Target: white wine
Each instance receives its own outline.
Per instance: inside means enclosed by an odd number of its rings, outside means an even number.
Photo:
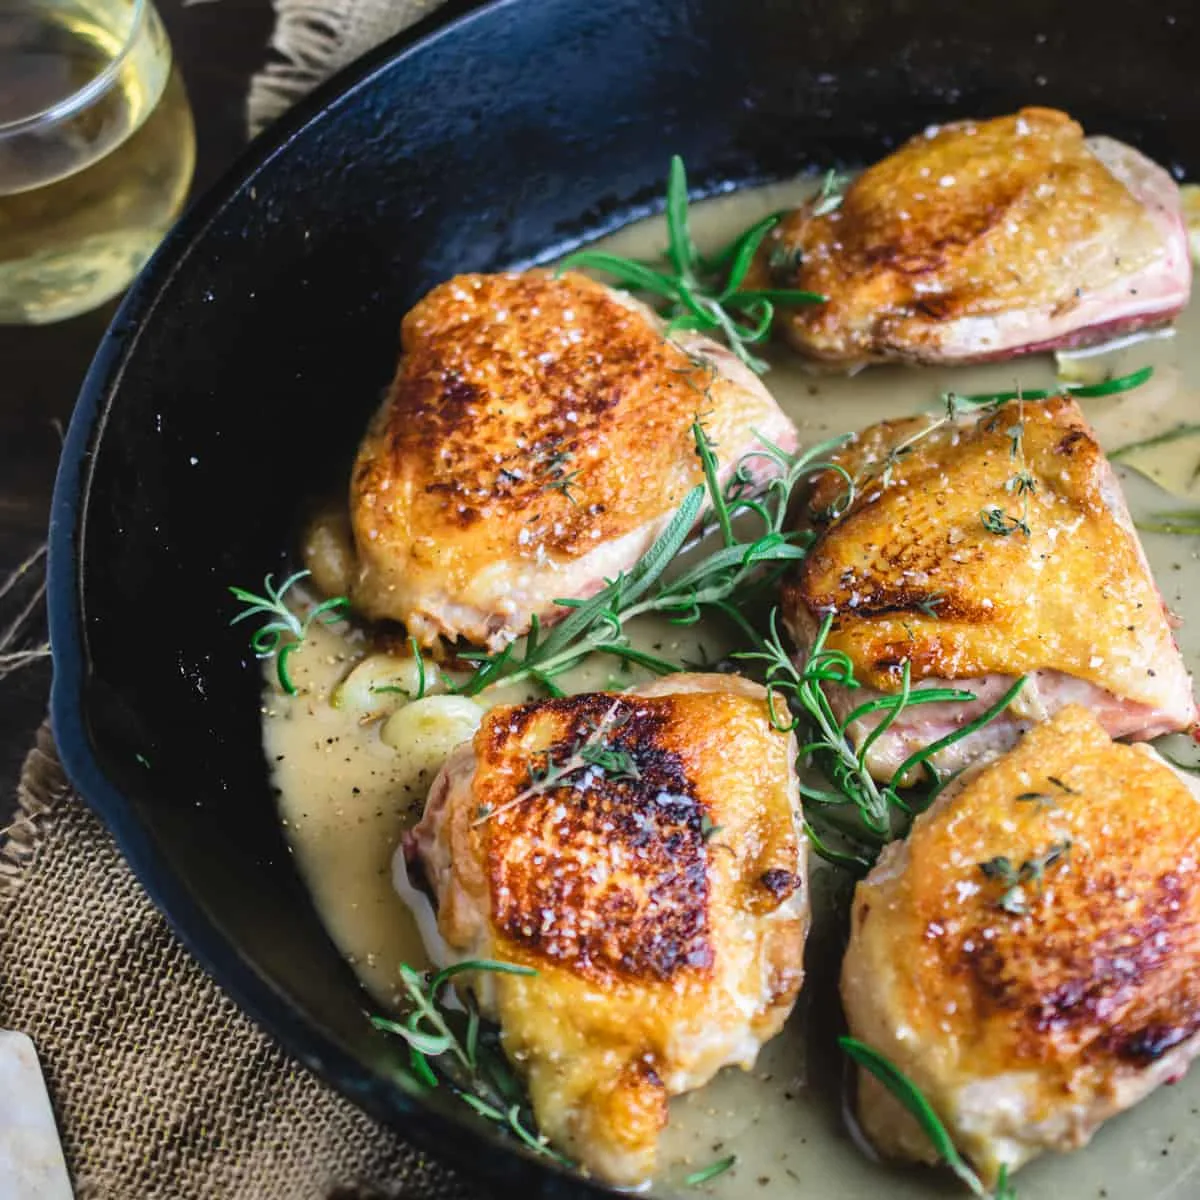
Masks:
[[[140,0],[81,0],[66,4],[52,0],[32,0],[0,9],[0,323],[46,323],[88,311],[122,290],[146,261],[182,207],[194,167],[195,139],[189,103],[157,14]]]

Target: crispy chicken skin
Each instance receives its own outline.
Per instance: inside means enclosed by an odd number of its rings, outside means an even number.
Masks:
[[[537,976],[476,975],[480,1005],[500,1023],[506,1053],[526,1076],[541,1132],[595,1175],[615,1184],[638,1184],[651,1175],[670,1096],[702,1086],[725,1064],[751,1068],[760,1045],[780,1031],[801,987],[808,918],[806,843],[800,824],[794,738],[771,727],[763,688],[734,676],[682,674],[625,694],[596,693],[492,709],[473,741],[454,752],[434,784],[413,841],[438,902],[440,932],[454,951],[531,965]],[[577,771],[548,791],[529,793],[532,766],[546,763],[546,750],[561,764],[599,728],[606,746],[631,755],[636,776],[601,770]]]
[[[523,273],[459,276],[435,288],[403,319],[401,360],[388,396],[361,445],[352,477],[350,507],[360,568],[351,599],[366,616],[399,620],[423,644],[460,636],[495,649],[528,630],[532,614],[551,620],[565,613],[553,600],[587,596],[640,558],[702,474],[691,427],[698,413],[720,451],[726,478],[762,435],[789,450],[796,446],[796,431],[756,377],[728,351],[693,333],[665,339],[659,318],[637,302],[580,274]],[[770,461],[759,457],[749,465],[761,479],[773,473]]]
[[[940,363],[977,361],[1102,340],[1117,333],[1168,322],[1187,303],[1192,270],[1179,188],[1167,172],[1133,149],[1107,138],[1084,138],[1081,127],[1060,111],[1029,107],[1011,116],[932,127],[860,175],[848,188],[839,209],[819,215],[815,203],[793,211],[770,233],[748,286],[794,286],[825,294],[828,303],[789,310],[782,319],[784,333],[802,353],[844,368],[891,360]]]
[[[1090,707],[1110,735],[1146,738],[1192,726],[1196,715],[1191,683],[1114,474],[1075,401],[1058,397],[1043,403],[1011,403],[981,416],[963,416],[919,440],[911,440],[934,419],[927,416],[882,423],[863,431],[836,457],[859,485],[846,513],[826,523],[807,558],[783,590],[783,619],[796,643],[806,648],[825,614],[834,614],[827,646],[848,653],[863,690],[830,689],[831,700],[841,715],[879,692],[897,692],[907,663],[914,686],[953,684],[976,694],[976,702],[911,706],[874,744],[867,762],[875,776],[888,779],[906,757],[982,713],[1022,674],[1029,678],[1008,714],[938,755],[937,765],[953,770],[981,752],[1008,748],[1022,730],[1074,700]],[[845,494],[845,479],[830,471],[818,479],[809,501],[812,512],[824,513]],[[984,524],[984,513],[995,506],[1009,533],[991,532]],[[879,723],[875,713],[850,729],[856,742]],[[1033,490],[1021,491],[1013,482],[1026,472]],[[1029,534],[1010,525],[1025,520]]]
[[[1200,1048],[1200,800],[1151,748],[1113,743],[1087,711],[1073,705],[1027,735],[1009,755],[949,789],[915,824],[907,840],[890,845],[855,894],[840,989],[851,1033],[885,1055],[914,1080],[946,1124],[957,1144],[990,1182],[1004,1163],[1011,1171],[1045,1149],[1068,1150],[1084,1145],[1104,1120],[1138,1102],[1161,1083],[1179,1078]],[[866,1134],[886,1155],[931,1160],[930,1144],[907,1113],[866,1073],[860,1074],[859,1115]],[[1012,890],[1001,859],[1017,874],[1028,864],[1025,881]]]

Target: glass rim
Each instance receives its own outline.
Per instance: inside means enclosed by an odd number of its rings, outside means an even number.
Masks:
[[[77,114],[106,93],[118,77],[142,30],[150,0],[133,0],[132,14],[127,32],[119,50],[101,72],[70,94],[37,112],[6,122],[0,121],[0,140],[14,135],[33,132],[40,127],[57,123]]]

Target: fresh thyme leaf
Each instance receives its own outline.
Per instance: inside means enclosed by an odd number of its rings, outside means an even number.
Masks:
[[[967,1186],[973,1195],[983,1200],[1015,1200],[1015,1194],[1007,1181],[1007,1167],[1002,1167],[996,1192],[989,1192],[979,1177],[960,1154],[943,1122],[912,1080],[880,1053],[864,1043],[850,1037],[839,1037],[839,1046],[858,1065],[871,1073],[916,1121],[929,1140],[938,1156]]]
[[[1075,795],[1081,794],[1056,776],[1046,776],[1047,780],[1053,785],[1066,794]]]
[[[1107,457],[1112,461],[1118,461],[1131,455],[1136,452],[1200,434],[1200,423],[1183,423],[1165,432],[1124,445],[1109,452]]]
[[[705,1167],[691,1173],[684,1177],[683,1184],[688,1187],[694,1187],[702,1185],[725,1173],[737,1163],[737,1154],[732,1154]]]
[[[927,616],[934,618],[940,617],[938,610],[939,606],[945,601],[945,594],[940,592],[934,592],[916,604],[916,608]]]
[[[1024,890],[1026,885],[1033,884],[1040,893],[1043,886],[1045,873],[1048,869],[1068,857],[1072,844],[1069,838],[1052,843],[1042,854],[1026,860],[1015,868],[1008,856],[998,856],[978,864],[982,873],[990,880],[999,882],[1004,885],[1004,890],[997,902],[997,907],[1013,915],[1025,915],[1029,910]]]
[[[274,585],[272,573],[265,576],[262,595],[231,585],[229,591],[247,606],[230,620],[231,625],[259,616],[270,618],[254,632],[250,640],[251,648],[259,659],[275,657],[279,683],[285,694],[294,695],[298,692],[288,670],[288,658],[305,639],[314,621],[330,623],[339,619],[337,614],[350,605],[347,597],[329,598],[315,605],[302,620],[289,606],[285,596],[294,585],[311,574],[307,569],[289,576],[277,589]]]
[[[1034,803],[1039,810],[1047,808],[1057,807],[1057,800],[1052,795],[1042,792],[1031,791],[1019,794],[1014,799],[1019,803]]]
[[[1191,508],[1158,512],[1151,514],[1146,518],[1134,522],[1138,528],[1144,531],[1157,533],[1183,535],[1200,535],[1200,508]]]
[[[704,841],[708,841],[717,834],[723,831],[724,826],[713,822],[710,816],[705,812],[701,817],[700,828],[701,836]]]
[[[994,535],[1006,537],[1020,530],[1027,537],[1031,536],[1031,530],[1029,524],[1021,517],[1013,516],[997,505],[991,505],[980,511],[980,517],[984,528]]]

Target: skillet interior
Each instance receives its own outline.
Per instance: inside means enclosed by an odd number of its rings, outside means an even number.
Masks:
[[[258,735],[259,672],[241,628],[229,630],[227,586],[283,568],[301,504],[341,469],[393,368],[399,315],[432,284],[457,271],[491,269],[543,257],[640,214],[658,198],[669,154],[681,153],[701,190],[870,158],[929,121],[1008,110],[1032,101],[1058,106],[1193,176],[1200,172],[1193,80],[1200,16],[1168,2],[1061,6],[1052,27],[1044,5],[1028,0],[979,7],[928,0],[821,5],[783,0],[616,0],[598,7],[567,0],[508,0],[446,25],[422,43],[408,35],[295,113],[182,222],[125,302],[86,382],[64,454],[51,525],[51,620],[57,667],[52,712],[69,772],[112,827],[149,891],[207,967],[255,1017],[304,1060],[367,1108],[437,1146],[465,1136],[442,1115],[411,1100],[386,1077],[396,1049],[367,1025],[362,992],[321,929],[280,837]],[[545,1194],[588,1192],[510,1154],[460,1156],[461,1165]]]

